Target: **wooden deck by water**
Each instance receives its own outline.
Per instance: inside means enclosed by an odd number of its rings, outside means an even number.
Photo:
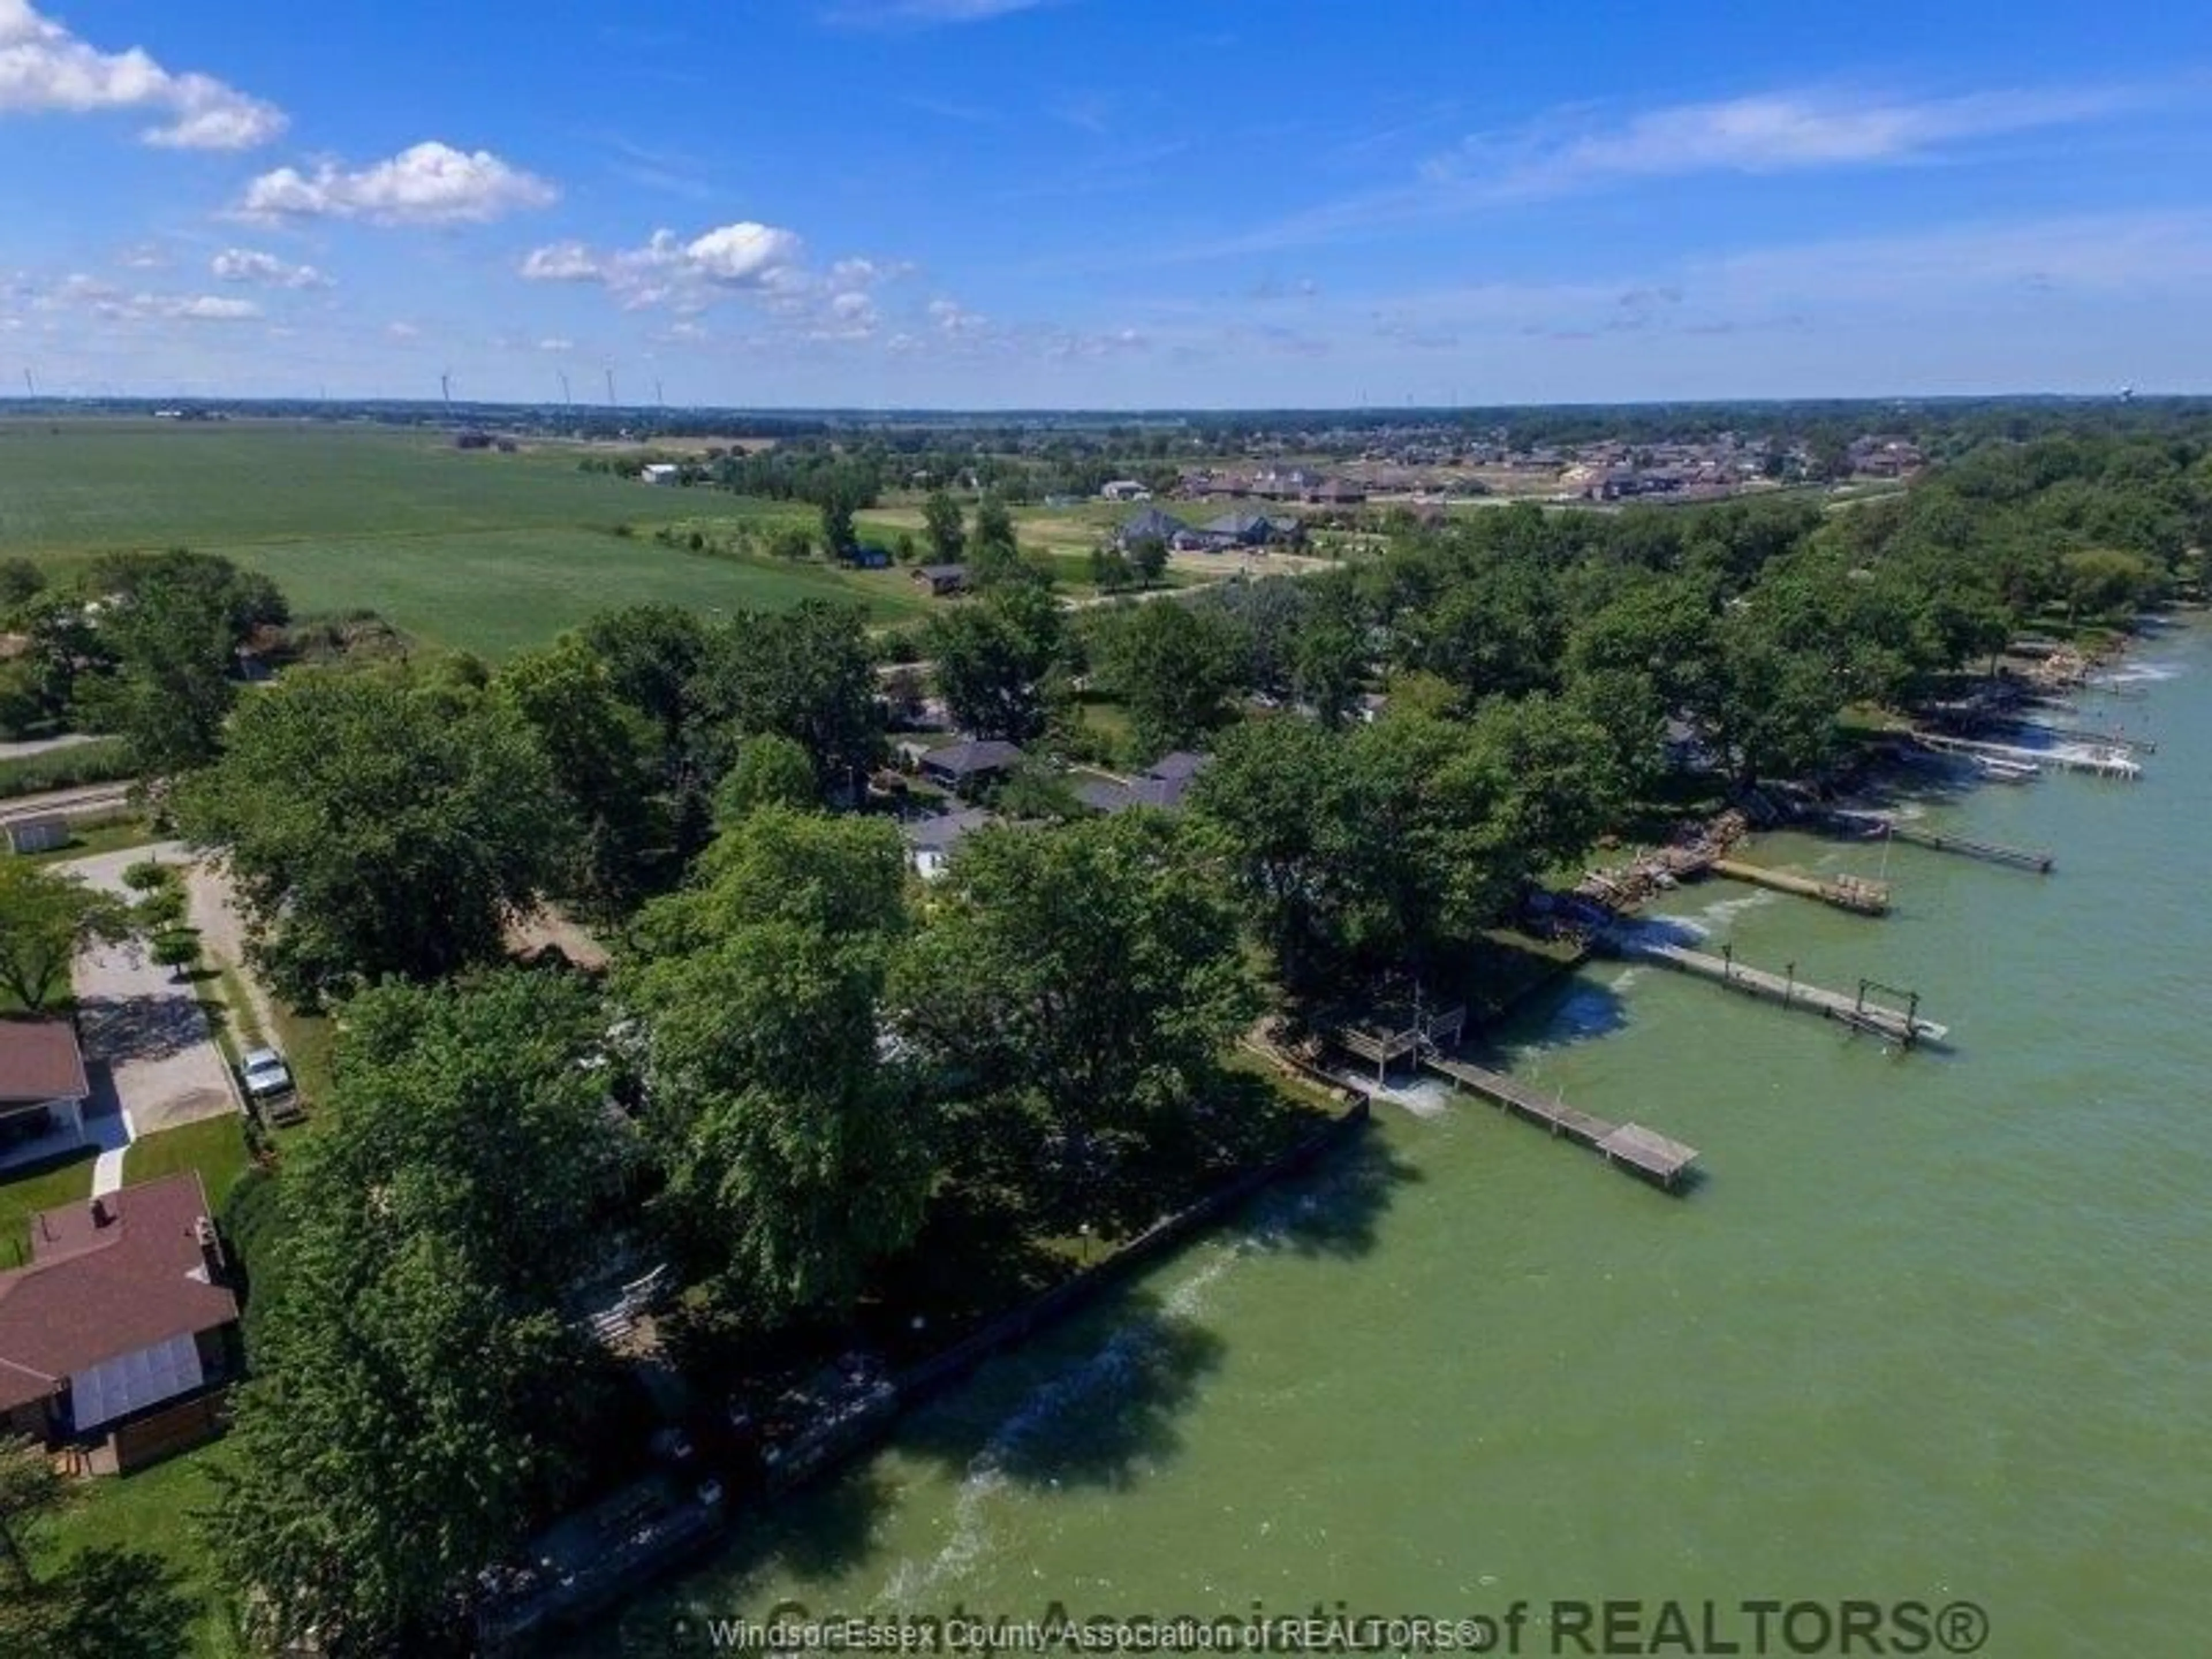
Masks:
[[[1918,1018],[1917,995],[1908,995],[1908,1006],[1903,1010],[1876,1000],[1866,994],[1869,988],[1892,989],[1864,981],[1856,997],[1806,983],[1791,974],[1776,975],[1735,961],[1731,955],[1712,956],[1672,942],[1619,931],[1609,937],[1612,947],[1624,955],[1659,963],[1759,999],[1814,1013],[1909,1048],[1923,1042],[1940,1043],[1948,1037],[1948,1027]]]
[[[1698,1155],[1695,1150],[1638,1124],[1618,1124],[1543,1095],[1508,1076],[1426,1052],[1419,1063],[1465,1089],[1604,1155],[1609,1162],[1632,1170],[1672,1191]]]
[[[1709,866],[1713,873],[1744,883],[1814,899],[1856,914],[1878,916],[1887,913],[1890,906],[1890,889],[1886,883],[1849,875],[1820,878],[1754,865],[1729,857],[1715,857]]]

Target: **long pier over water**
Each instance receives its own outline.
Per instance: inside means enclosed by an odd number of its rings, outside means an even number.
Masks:
[[[1617,930],[1607,936],[1611,948],[1626,956],[1658,963],[1765,1000],[1822,1016],[1908,1048],[1924,1042],[1942,1044],[1948,1036],[1948,1027],[1919,1018],[1917,994],[1905,993],[1908,1006],[1903,1010],[1874,1000],[1866,994],[1871,988],[1893,989],[1865,980],[1855,997],[1799,981],[1794,974],[1777,975],[1736,962],[1730,952],[1717,957],[1676,944]]]
[[[1694,1149],[1635,1123],[1618,1124],[1542,1095],[1508,1076],[1425,1052],[1420,1064],[1466,1089],[1604,1156],[1609,1163],[1626,1166],[1671,1191],[1699,1155]]]
[[[2055,855],[2045,850],[2016,848],[1936,831],[1897,818],[1875,814],[1836,810],[1824,815],[1824,826],[1853,836],[1871,837],[1889,836],[1896,841],[2039,873],[2051,873],[2055,867]]]
[[[1598,1152],[1610,1163],[1630,1169],[1672,1192],[1698,1155],[1694,1149],[1639,1125],[1615,1123],[1547,1097],[1511,1078],[1447,1056],[1464,1032],[1465,1008],[1455,1006],[1425,1018],[1418,1013],[1406,1028],[1380,1030],[1353,1024],[1339,1025],[1330,1033],[1337,1047],[1376,1065],[1376,1088],[1381,1089],[1389,1065],[1402,1059],[1444,1077],[1460,1086],[1559,1135]]]

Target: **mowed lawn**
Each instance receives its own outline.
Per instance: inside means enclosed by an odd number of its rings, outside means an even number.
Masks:
[[[26,556],[63,568],[101,552],[183,546],[225,555],[275,577],[300,615],[368,608],[431,648],[465,649],[495,659],[538,644],[610,607],[656,601],[704,611],[787,607],[809,598],[861,603],[878,621],[921,615],[928,604],[903,576],[697,553],[653,539],[657,526],[702,514],[738,521],[788,518],[792,508],[703,490],[669,490],[578,469],[584,451],[565,445],[527,447],[516,454],[459,450],[434,432],[302,422],[0,421],[0,556]]]

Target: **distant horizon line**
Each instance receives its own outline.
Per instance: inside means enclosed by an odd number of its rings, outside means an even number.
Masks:
[[[1033,418],[1261,416],[1324,416],[1459,417],[1508,411],[1574,411],[1816,407],[1907,409],[1948,405],[2027,404],[2212,404],[2212,392],[2139,392],[2130,389],[2106,392],[2036,392],[1668,398],[1454,404],[1048,405],[607,404],[520,399],[456,399],[369,396],[98,393],[0,394],[0,414],[76,407],[272,409],[388,409],[437,414],[501,410],[591,417],[611,415],[736,416],[817,419],[830,416]]]

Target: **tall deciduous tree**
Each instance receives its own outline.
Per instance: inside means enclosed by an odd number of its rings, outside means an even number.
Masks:
[[[228,1464],[207,1531],[222,1571],[262,1643],[279,1648],[315,1632],[319,1650],[342,1656],[421,1650],[441,1643],[469,1577],[524,1535],[565,1493],[594,1396],[592,1355],[555,1305],[566,1279],[591,1253],[593,1215],[621,1153],[596,1075],[581,1066],[597,1028],[592,995],[572,980],[510,969],[465,988],[386,985],[349,1005],[326,1131],[286,1166],[282,1280],[257,1324],[256,1376],[236,1394]]]
[[[134,765],[147,775],[164,776],[204,764],[216,755],[235,692],[230,672],[242,615],[258,608],[234,590],[240,574],[224,560],[179,552],[122,563],[97,623],[105,645],[116,659],[113,676],[93,683],[84,694],[88,713],[102,726],[123,736]]]
[[[1106,620],[1097,653],[1102,667],[1129,709],[1134,738],[1140,750],[1153,757],[1175,748],[1195,746],[1227,719],[1226,697],[1239,682],[1241,670],[1234,633],[1217,617],[1170,600],[1133,605]]]
[[[548,761],[531,730],[507,708],[485,702],[454,717],[399,678],[352,673],[293,675],[240,708],[222,761],[189,781],[178,799],[179,824],[197,844],[217,849],[230,868],[250,918],[250,948],[287,994],[307,1001],[390,975],[427,980],[497,956],[507,918],[530,905],[557,873],[556,854],[570,829]]]
[[[923,505],[924,530],[933,561],[941,563],[959,562],[964,552],[966,539],[962,512],[957,503],[945,491],[933,491]]]
[[[1061,613],[1048,592],[1033,584],[1018,582],[990,589],[979,603],[933,617],[925,629],[921,649],[931,660],[937,689],[960,727],[979,737],[1024,742],[1042,729],[1046,716],[1045,680],[1060,657],[1062,645]]]
[[[1309,988],[1338,963],[1356,866],[1349,855],[1364,827],[1355,820],[1349,796],[1346,752],[1344,739],[1307,720],[1291,718],[1249,723],[1224,733],[1212,763],[1196,777],[1191,796],[1194,823],[1228,871],[1245,918],[1272,957],[1284,983],[1295,991]]]
[[[536,733],[573,823],[574,838],[564,852],[560,878],[562,892],[602,912],[619,910],[648,884],[656,857],[666,851],[672,830],[656,797],[655,733],[647,718],[623,702],[603,659],[580,639],[571,638],[510,661],[494,682],[495,696]]]
[[[873,659],[860,608],[810,600],[782,613],[742,612],[707,635],[706,649],[689,694],[697,720],[696,747],[708,775],[717,780],[732,765],[746,738],[773,732],[793,739],[807,750],[824,792],[849,790],[874,762],[881,740]]]
[[[933,896],[933,915],[902,957],[892,993],[902,1030],[919,1051],[987,1105],[992,1138],[1036,1151],[1029,1177],[1062,1223],[1129,1221],[1152,1213],[1152,1195],[1127,1180],[1139,1155],[1190,1108],[1212,1076],[1222,1046],[1255,1014],[1259,1003],[1238,945],[1234,913],[1218,882],[1191,857],[1170,820],[1133,811],[1051,829],[992,829],[967,840]]]
[[[623,968],[620,994],[646,1021],[652,1124],[668,1178],[667,1209],[703,1267],[720,1277],[723,1297],[768,1322],[847,1305],[871,1265],[913,1238],[933,1172],[927,1128],[900,1073],[880,1059],[878,1008],[888,953],[904,927],[902,857],[894,832],[882,822],[823,817],[770,805],[726,832],[705,856],[696,886],[648,906],[633,934],[636,954]]]
[[[67,874],[42,868],[19,857],[0,858],[0,988],[15,1005],[27,1011],[37,1012],[68,986],[70,963],[77,952],[91,944],[121,940],[133,931],[130,907]]]
[[[735,763],[717,787],[714,797],[714,817],[718,826],[726,828],[770,805],[808,809],[819,802],[821,793],[812,759],[803,746],[792,738],[775,733],[766,733],[744,741]]]

